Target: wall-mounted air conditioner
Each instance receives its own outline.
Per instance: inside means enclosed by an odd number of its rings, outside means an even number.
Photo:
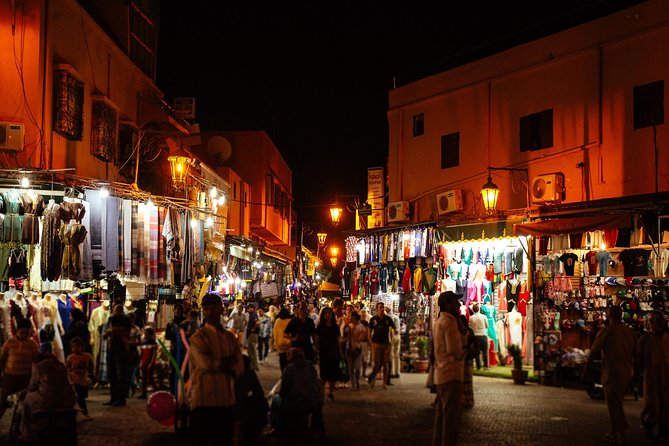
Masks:
[[[410,209],[408,201],[402,201],[398,202],[389,203],[386,210],[387,212],[387,223],[397,222],[401,222],[408,221],[410,217]]]
[[[532,202],[539,204],[554,204],[559,203],[563,200],[564,186],[564,177],[562,173],[551,173],[536,176],[532,181],[531,188]]]
[[[24,140],[24,125],[20,123],[0,122],[0,150],[6,150],[19,151],[23,150]]]
[[[440,216],[455,212],[462,212],[464,209],[462,193],[462,190],[457,189],[455,190],[450,190],[436,195],[437,207],[438,213]]]

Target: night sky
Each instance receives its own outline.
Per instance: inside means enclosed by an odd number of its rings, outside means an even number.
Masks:
[[[427,3],[409,2],[396,6],[388,2],[273,2],[263,5],[244,2],[162,1],[158,54],[157,83],[171,104],[173,97],[196,97],[196,120],[203,130],[266,130],[293,171],[293,189],[296,211],[308,222],[326,218],[327,208],[337,194],[366,195],[366,172],[368,167],[385,166],[388,146],[387,99],[395,77],[399,85],[597,17],[640,2],[631,0],[553,0],[526,2],[444,2],[449,9],[436,9]]]

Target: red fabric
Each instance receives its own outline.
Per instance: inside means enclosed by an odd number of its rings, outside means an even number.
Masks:
[[[489,343],[489,366],[494,366],[498,365],[496,353],[494,347],[494,341],[490,340]]]
[[[618,235],[618,230],[619,229],[615,228],[604,229],[604,234],[603,236],[606,247],[614,247],[616,243]]]
[[[601,214],[590,216],[558,218],[554,219],[522,224],[514,224],[514,233],[516,236],[525,235],[542,236],[551,235],[580,233],[584,232],[614,228],[629,227],[630,223],[631,213],[622,213],[618,214]]]
[[[404,293],[408,293],[411,289],[412,275],[410,267],[409,268],[408,263],[404,271],[403,275],[402,284],[402,289]]]

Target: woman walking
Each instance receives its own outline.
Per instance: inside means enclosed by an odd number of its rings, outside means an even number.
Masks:
[[[287,363],[287,353],[291,346],[291,340],[285,337],[284,336],[285,329],[292,318],[290,312],[285,307],[281,307],[275,320],[272,332],[272,337],[274,340],[279,357],[280,370],[283,371]]]
[[[327,388],[327,396],[330,401],[334,400],[334,391],[336,382],[340,379],[339,363],[342,358],[340,347],[340,330],[331,307],[324,307],[321,313],[316,331],[318,346],[320,370],[320,376]]]
[[[360,390],[359,382],[362,371],[362,349],[363,343],[367,342],[369,336],[367,328],[361,323],[360,316],[357,312],[351,312],[351,321],[348,327],[348,336],[346,342],[346,350],[347,362],[349,369],[349,373],[351,384],[353,390]]]

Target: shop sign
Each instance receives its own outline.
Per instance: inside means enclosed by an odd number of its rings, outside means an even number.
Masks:
[[[385,176],[383,167],[374,167],[372,168],[368,168],[368,191],[367,202],[371,207],[371,213],[367,218],[367,228],[380,228],[384,226],[385,209],[384,207],[385,185]]]
[[[276,283],[264,283],[260,285],[261,293],[262,297],[265,298],[271,298],[278,297],[279,293],[278,292],[278,288]]]

